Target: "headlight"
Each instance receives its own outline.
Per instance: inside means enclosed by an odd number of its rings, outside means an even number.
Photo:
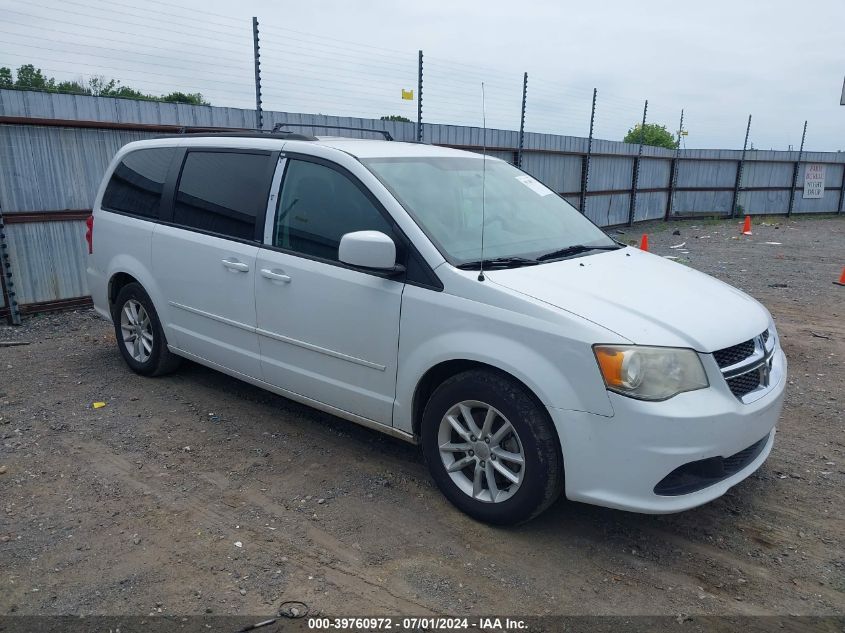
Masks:
[[[606,386],[610,390],[632,398],[644,400],[666,400],[680,393],[709,387],[709,382],[697,353],[690,349],[636,346],[596,345],[593,349]]]

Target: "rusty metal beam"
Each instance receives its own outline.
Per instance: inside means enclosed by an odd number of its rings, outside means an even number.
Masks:
[[[4,214],[5,224],[18,224],[40,222],[69,221],[82,221],[87,219],[93,212],[89,209],[81,209],[77,210],[53,210],[25,212],[15,212]]]

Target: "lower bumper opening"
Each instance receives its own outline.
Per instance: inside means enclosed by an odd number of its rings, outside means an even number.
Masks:
[[[661,496],[677,496],[695,492],[717,483],[734,475],[743,469],[755,460],[763,450],[769,437],[768,435],[741,451],[728,457],[714,457],[687,463],[674,470],[657,484],[654,488],[654,493]]]

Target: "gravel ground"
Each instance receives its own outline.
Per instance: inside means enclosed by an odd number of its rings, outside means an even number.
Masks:
[[[648,231],[652,251],[724,279],[762,300],[775,316],[790,363],[788,396],[774,451],[760,471],[713,503],[678,515],[646,516],[560,501],[537,520],[512,530],[478,524],[452,508],[434,487],[416,448],[294,403],[189,362],[170,378],[148,379],[131,374],[118,355],[111,326],[87,311],[31,317],[19,329],[0,325],[0,341],[30,342],[0,349],[0,614],[273,614],[283,600],[303,600],[315,614],[517,613],[522,614],[842,614],[845,610],[843,367],[845,352],[845,288],[832,285],[845,263],[845,218],[757,221],[751,237],[740,236],[737,222],[652,224],[614,235],[631,241]],[[730,315],[714,313],[729,327]]]

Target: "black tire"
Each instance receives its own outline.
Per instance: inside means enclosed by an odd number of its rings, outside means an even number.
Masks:
[[[548,413],[520,383],[501,373],[485,370],[470,370],[449,378],[435,390],[425,407],[421,428],[423,452],[433,478],[442,492],[456,507],[477,520],[498,525],[512,525],[527,521],[541,513],[557,499],[563,489],[563,461],[558,437]],[[474,491],[464,492],[452,478],[441,458],[439,437],[441,421],[452,408],[465,401],[473,401],[491,406],[504,416],[516,432],[524,457],[524,467],[521,482],[509,498],[499,502],[482,501],[472,497]],[[472,409],[472,417],[483,415],[483,409]],[[481,427],[481,419],[475,419],[477,426]],[[474,466],[469,466],[470,472],[474,472]],[[458,453],[463,458],[468,453]]]
[[[133,282],[122,287],[112,307],[112,318],[114,325],[116,341],[120,352],[126,363],[134,372],[146,376],[158,376],[173,372],[177,369],[181,361],[180,357],[170,352],[167,346],[167,342],[156,311],[150,298],[140,284]],[[141,305],[149,318],[150,329],[152,334],[152,343],[148,358],[142,361],[133,358],[125,342],[123,329],[121,325],[121,316],[124,309],[131,301]]]

